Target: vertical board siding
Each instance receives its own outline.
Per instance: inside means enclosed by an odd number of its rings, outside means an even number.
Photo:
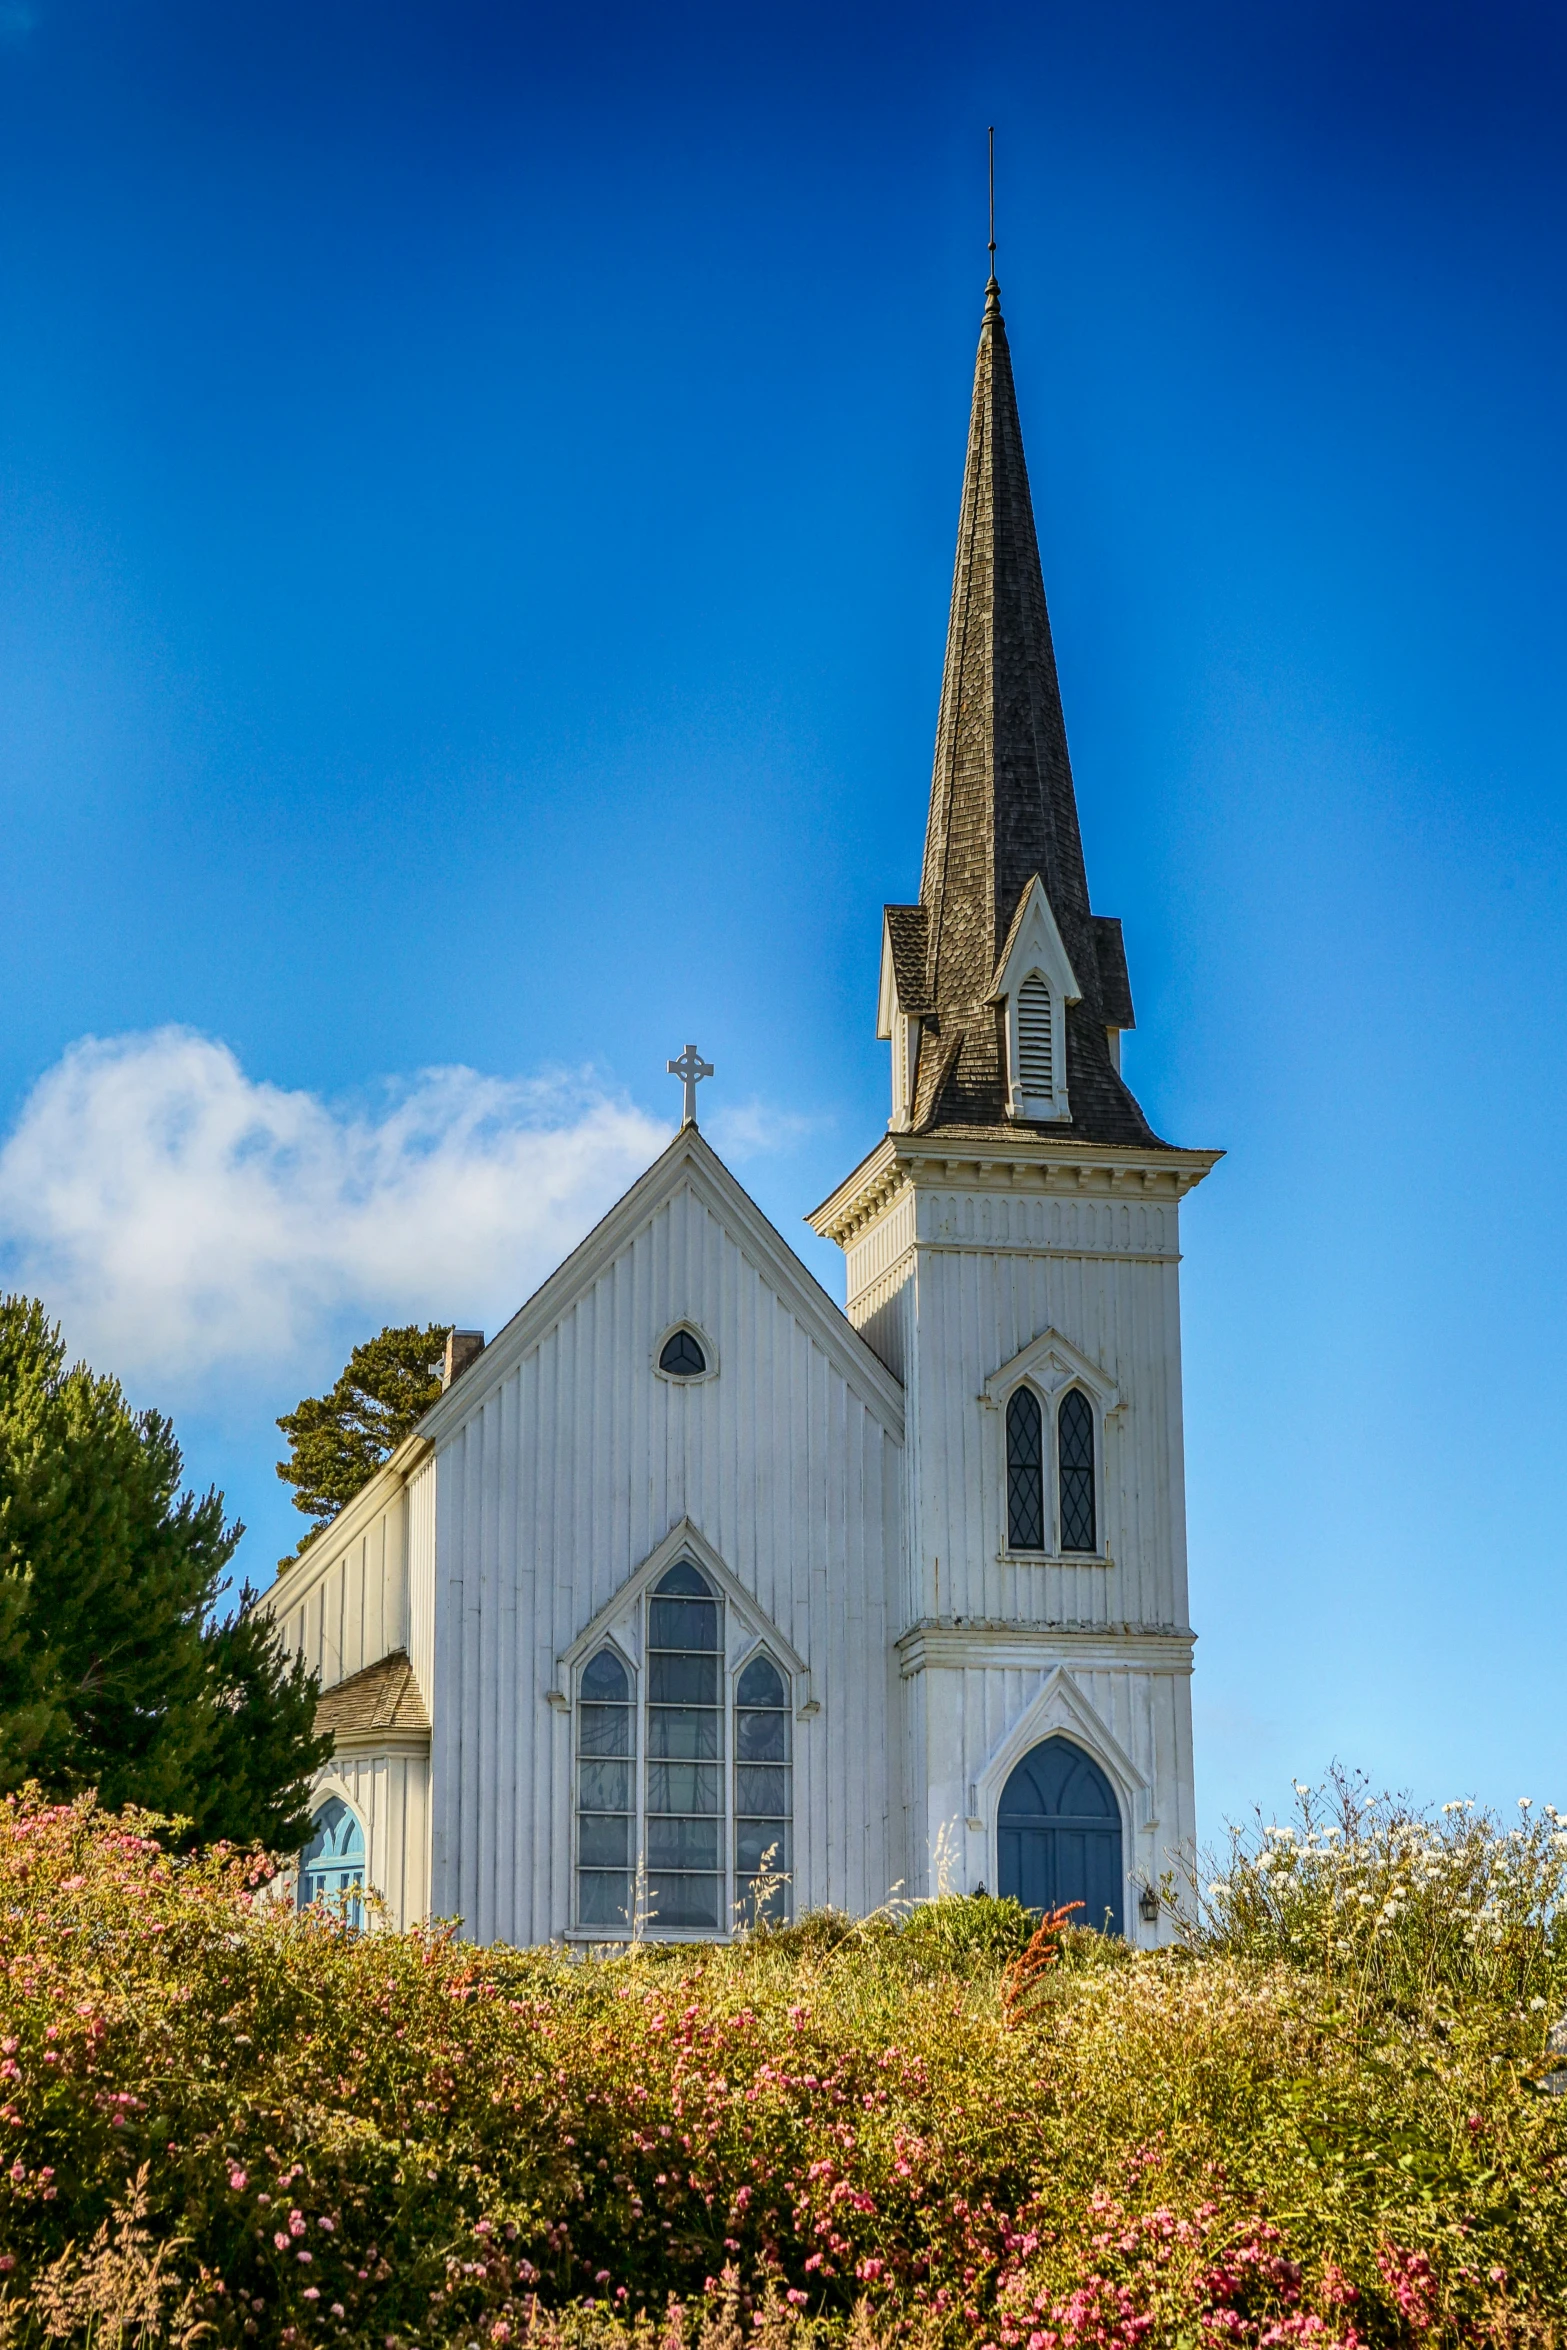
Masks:
[[[318,1674],[325,1690],[408,1643],[407,1498],[400,1488],[390,1492],[384,1507],[349,1537],[335,1542],[330,1526],[267,1596],[266,1603],[280,1627],[284,1644]]]
[[[365,1832],[367,1883],[386,1905],[386,1923],[399,1928],[422,1921],[427,1911],[429,1762],[422,1756],[408,1753],[375,1754],[350,1751],[335,1756],[317,1783],[317,1802],[330,1794],[341,1795],[355,1811]]]
[[[408,1651],[412,1668],[427,1709],[433,1721],[434,1674],[435,1531],[436,1464],[433,1458],[422,1464],[407,1487],[408,1604]]]
[[[960,1882],[995,1884],[995,1818],[1003,1769],[1054,1671],[1065,1664],[1087,1710],[1084,1743],[1125,1754],[1135,1775],[1135,1797],[1124,1788],[1128,1904],[1136,1881],[1191,1853],[1195,1836],[1189,1668],[1133,1655],[1141,1632],[1184,1632],[1187,1606],[1178,1271],[1178,1200],[956,1185],[917,1172],[897,1202],[848,1249],[850,1315],[904,1378],[906,1403],[905,1510],[908,1552],[894,1638],[918,1623],[951,1626],[975,1654],[972,1665],[919,1662],[897,1688],[904,1871],[912,1892],[935,1891],[938,1840],[957,1838]],[[983,1400],[986,1381],[1051,1328],[1067,1340],[1117,1388],[1120,1407],[1100,1422],[1100,1560],[1006,1557],[1004,1415]],[[1026,1667],[985,1661],[986,1646],[1007,1648],[1006,1627],[1017,1626],[1037,1659]],[[1073,1638],[1092,1642],[1095,1669],[1083,1668]],[[1103,1665],[1124,1638],[1126,1666]]]
[[[910,1526],[917,1542],[915,1613],[1098,1626],[1185,1626],[1187,1601],[1175,1204],[938,1191],[920,1192],[911,1304],[912,1336],[908,1373],[911,1473],[919,1486]],[[1006,1560],[1001,1415],[980,1400],[987,1378],[1053,1327],[1118,1387],[1121,1408],[1102,1426],[1101,1533],[1109,1564],[1056,1560],[1033,1565]]]
[[[927,1762],[920,1776],[927,1788],[927,1819],[917,1823],[909,1867],[910,1890],[923,1894],[935,1891],[936,1842],[941,1826],[961,1832],[964,1883],[996,1888],[995,1817],[1005,1779],[1018,1756],[1013,1735],[1063,1662],[1092,1715],[1129,1759],[1143,1784],[1138,1790],[1121,1786],[1126,1901],[1133,1904],[1137,1882],[1190,1863],[1195,1847],[1189,1672],[1139,1667],[1079,1669],[1065,1648],[1023,1668],[994,1664],[928,1667],[905,1682],[915,1749],[947,1760],[934,1771]],[[1062,1732],[1094,1750],[1092,1727],[1040,1721],[1038,1738]],[[979,1829],[965,1827],[969,1789],[983,1789]],[[1035,1741],[1024,1735],[1022,1751]]]
[[[560,1684],[559,1659],[678,1523],[689,1517],[764,1618],[807,1664],[818,1713],[795,1721],[797,1906],[876,1907],[903,1869],[895,1673],[888,1670],[902,1554],[902,1448],[711,1208],[688,1187],[672,1194],[440,1448],[436,1492],[438,1587],[434,1634],[432,1902],[476,1939],[535,1943],[570,1926],[571,1720],[546,1699]],[[694,1322],[717,1354],[715,1375],[684,1386],[655,1374],[656,1348],[671,1324]]]

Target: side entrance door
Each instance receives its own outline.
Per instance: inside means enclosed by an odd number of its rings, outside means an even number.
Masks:
[[[1053,1736],[1029,1751],[1012,1770],[1003,1789],[998,1820],[999,1891],[1038,1913],[1080,1900],[1076,1921],[1118,1935],[1122,1930],[1122,1829],[1118,1803],[1107,1776],[1085,1751],[1064,1737]]]

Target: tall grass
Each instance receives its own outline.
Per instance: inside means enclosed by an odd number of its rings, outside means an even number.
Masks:
[[[0,1814],[0,2341],[461,2344],[690,2350],[961,2342],[1024,2350],[1084,2345],[1554,2343],[1567,2339],[1567,2099],[1554,2096],[1546,2033],[1567,2006],[1562,1894],[1567,1838],[1550,1813],[1504,1825],[1466,1808],[1428,1819],[1342,1783],[1242,1838],[1184,1905],[1178,1946],[1147,1955],[993,1900],[948,1898],[860,1924],[825,1915],[715,1951],[643,1946],[593,1961],[464,1945],[448,1932],[367,1932],[272,1901],[261,1855],[172,1856],[148,1820],[20,1801]]]

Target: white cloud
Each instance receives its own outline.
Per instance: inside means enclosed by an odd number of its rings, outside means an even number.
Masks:
[[[249,1078],[225,1045],[172,1026],[149,1034],[79,1042],[36,1084],[0,1154],[0,1266],[7,1285],[38,1293],[63,1324],[72,1349],[139,1389],[159,1380],[166,1403],[214,1381],[241,1386],[313,1351],[351,1315],[368,1331],[384,1320],[508,1316],[663,1147],[670,1131],[584,1075],[504,1082],[461,1067],[431,1070],[385,1089],[374,1107],[345,1107]]]
[[[703,1110],[702,1131],[718,1153],[728,1161],[738,1162],[786,1149],[810,1135],[818,1121],[796,1113],[778,1110],[755,1097],[745,1102],[717,1106],[710,1117]]]

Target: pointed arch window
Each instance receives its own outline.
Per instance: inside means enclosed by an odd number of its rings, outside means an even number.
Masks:
[[[300,1857],[298,1876],[297,1904],[303,1909],[320,1900],[355,1927],[362,1925],[361,1895],[364,1883],[366,1854],[363,1827],[349,1805],[334,1796],[315,1815],[312,1838]]]
[[[1095,1475],[1094,1413],[1088,1398],[1080,1388],[1072,1387],[1063,1394],[1057,1412],[1057,1434],[1061,1543],[1064,1552],[1092,1553],[1097,1550]]]
[[[1015,1550],[1041,1551],[1045,1548],[1043,1418],[1039,1397],[1031,1387],[1021,1385],[1008,1401],[1006,1417],[1008,1547]]]
[[[657,1921],[665,1927],[718,1929],[723,1923],[724,1866],[723,1737],[721,1603],[704,1576],[687,1560],[661,1578],[650,1601],[648,1615],[648,1734],[646,1860],[650,1903]]]
[[[789,1880],[791,1872],[792,1792],[791,1714],[786,1680],[771,1658],[759,1653],[747,1663],[737,1683],[735,1722],[735,1803],[736,1903],[743,1924],[787,1922]]]
[[[636,1722],[631,1677],[623,1660],[611,1649],[600,1649],[582,1671],[577,1721],[577,1909],[580,1922],[625,1933],[631,1921],[635,1798],[634,1775]]]
[[[637,1672],[621,1650],[605,1643],[580,1670],[575,1710],[576,1794],[575,1932],[606,1941],[724,1933],[734,1925],[788,1920],[793,1859],[792,1684],[788,1669],[759,1647],[732,1680],[725,1666],[726,1602],[713,1579],[687,1557],[665,1571],[643,1600],[644,1670]]]

